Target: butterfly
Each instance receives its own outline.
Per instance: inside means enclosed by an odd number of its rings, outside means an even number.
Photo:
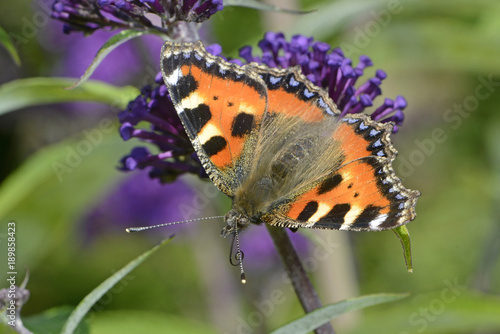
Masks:
[[[208,53],[199,41],[194,43],[164,43],[161,55],[161,66],[163,77],[173,103],[191,142],[206,172],[217,188],[232,199],[232,208],[224,217],[226,224],[221,233],[225,236],[253,224],[263,223],[292,229],[307,228],[364,231],[377,231],[395,228],[414,219],[416,202],[421,193],[404,187],[392,168],[392,163],[397,153],[390,140],[393,125],[389,123],[377,123],[364,114],[350,114],[343,117],[326,92],[315,86],[301,73],[299,68],[279,69],[253,63],[240,66]]]

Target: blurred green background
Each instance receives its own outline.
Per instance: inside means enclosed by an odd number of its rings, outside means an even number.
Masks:
[[[395,303],[374,307],[342,317],[333,322],[338,333],[500,333],[500,93],[500,2],[492,0],[459,0],[319,1],[268,1],[285,8],[315,10],[307,15],[293,15],[228,6],[203,25],[204,40],[219,43],[227,56],[237,56],[237,50],[244,45],[255,45],[266,31],[283,31],[287,37],[300,33],[342,48],[356,64],[358,55],[367,54],[375,64],[368,74],[381,67],[389,74],[382,86],[384,97],[404,96],[408,101],[405,123],[393,139],[399,154],[393,166],[408,188],[421,190],[416,220],[408,225],[412,240],[414,273],[407,273],[400,243],[392,232],[368,233],[321,231],[314,236],[327,241],[317,250],[328,255],[319,257],[313,248],[302,255],[324,304],[369,293],[386,292],[411,292],[411,297]],[[0,188],[1,246],[5,255],[7,222],[16,221],[18,283],[29,268],[31,298],[22,311],[24,320],[57,307],[74,306],[102,281],[157,242],[173,233],[167,229],[150,234],[126,234],[123,226],[88,229],[89,215],[132,175],[115,170],[119,160],[139,142],[123,142],[116,131],[103,131],[101,120],[110,119],[118,128],[118,107],[94,103],[44,105],[26,108],[0,115],[1,184]],[[269,268],[247,268],[248,284],[240,285],[238,271],[227,263],[229,241],[218,237],[222,222],[198,222],[177,231],[174,240],[130,274],[96,304],[87,321],[92,333],[265,333],[303,314],[280,265]],[[1,84],[20,78],[81,75],[101,44],[90,45],[87,58],[80,56],[82,37],[61,34],[62,24],[50,20],[47,11],[50,1],[4,3],[0,17],[1,27],[19,37],[17,47],[23,64],[17,68],[4,49],[0,49]],[[146,42],[133,40],[136,63],[127,70],[118,68],[112,78],[101,75],[112,83],[140,88],[146,82],[152,82],[158,70],[159,40],[148,49]],[[213,186],[188,175],[179,181],[194,192],[193,201],[197,217],[226,213],[231,203],[221,195],[213,195]],[[64,162],[93,129],[101,129],[102,138],[64,174],[56,173],[54,162]],[[168,205],[169,197],[155,198],[155,206]],[[134,98],[135,89],[126,88],[123,99]],[[117,59],[121,56],[118,48],[108,57]],[[250,253],[253,246],[242,241],[244,249]],[[6,268],[6,257],[2,255],[0,267]],[[273,301],[276,290],[281,297]]]

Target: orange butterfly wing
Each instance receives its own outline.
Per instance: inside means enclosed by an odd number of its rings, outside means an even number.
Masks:
[[[381,124],[371,120],[365,115],[351,115],[341,120],[338,110],[324,91],[310,83],[297,68],[285,70],[273,69],[260,65],[252,64],[241,67],[207,53],[200,42],[177,44],[166,42],[162,51],[162,72],[172,100],[205,169],[216,186],[233,199],[233,210],[249,217],[250,221],[294,228],[301,227],[352,230],[379,230],[393,228],[414,219],[418,191],[406,189],[393,171],[392,162],[396,154],[389,138],[392,128],[391,124]]]
[[[235,167],[244,161],[245,145],[251,142],[251,137],[255,135],[259,128],[267,105],[267,90],[260,78],[252,71],[227,62],[222,62],[221,58],[213,56],[207,53],[201,42],[193,43],[174,43],[166,42],[162,50],[162,72],[173,103],[192,143],[207,173],[218,188],[229,196],[233,195],[237,178]]]

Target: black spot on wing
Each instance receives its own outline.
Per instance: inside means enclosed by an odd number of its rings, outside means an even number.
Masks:
[[[354,122],[350,124],[356,124],[355,132],[363,137],[367,141],[367,145],[366,149],[370,151],[373,155],[380,156],[385,156],[384,149],[385,151],[385,145],[383,139],[384,133],[384,129],[377,127],[374,125],[368,124],[362,120],[358,120],[358,122]]]
[[[254,121],[254,115],[242,112],[241,111],[234,119],[232,124],[231,135],[234,137],[242,137],[250,133],[254,127],[255,126]]]
[[[345,215],[349,212],[351,208],[350,204],[345,203],[343,204],[337,204],[324,216],[317,222],[313,225],[316,227],[332,228],[332,225],[340,225],[344,223]]]
[[[317,194],[320,195],[326,193],[330,191],[336,187],[341,183],[343,179],[341,175],[339,174],[334,174],[323,181],[320,185],[318,189]]]
[[[227,145],[227,141],[221,136],[213,136],[206,142],[202,146],[208,156],[210,157],[218,153],[224,149]]]
[[[173,72],[174,70],[178,69],[178,63],[179,55],[170,55],[169,57],[163,58],[162,63],[163,61],[163,66],[162,68],[165,74],[165,75],[170,76]]]
[[[285,78],[284,76],[283,85],[284,89],[288,92],[296,95],[300,100],[305,101],[310,101],[319,98],[318,92],[309,90],[305,82],[303,82],[301,78],[297,78],[294,73],[289,73]],[[323,106],[326,108],[328,105]]]
[[[198,83],[192,75],[187,75],[179,78],[175,88],[176,89],[172,89],[177,92],[177,94],[176,98],[180,101],[187,97],[194,91],[198,89]]]
[[[264,81],[265,82],[268,89],[273,90],[281,88],[284,83],[284,80],[282,76],[275,76],[274,74],[266,73],[261,73],[261,77]]]
[[[319,206],[317,202],[315,201],[309,201],[297,218],[298,221],[302,222],[306,222],[311,217],[315,214]]]
[[[297,79],[293,73],[290,73],[284,77],[284,82],[283,86],[287,92],[291,93],[296,94],[304,87],[304,84],[298,80]]]
[[[261,77],[264,81],[266,85],[269,90],[284,89],[284,90],[297,96],[300,100],[307,101],[319,98],[319,96],[317,92],[309,90],[306,85],[302,80],[297,78],[294,73],[288,73],[284,75],[278,75],[267,73],[260,73]]]
[[[199,104],[196,108],[190,109],[184,109],[184,112],[189,120],[195,132],[199,133],[201,130],[207,123],[211,118],[212,115],[209,106],[205,104]]]
[[[353,227],[360,228],[358,227],[367,228],[369,225],[369,223],[379,216],[381,208],[377,206],[369,205],[360,213],[360,214],[356,219],[352,225]]]

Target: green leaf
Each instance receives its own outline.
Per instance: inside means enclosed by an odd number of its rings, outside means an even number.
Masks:
[[[17,66],[21,66],[21,61],[16,49],[8,35],[6,31],[1,27],[0,28],[0,44],[4,46],[9,53],[16,64]]]
[[[327,38],[342,29],[346,24],[352,24],[353,19],[360,14],[364,15],[374,9],[386,5],[387,1],[383,0],[363,0],[355,1],[343,0],[345,1],[323,2],[321,7],[316,8],[315,15],[310,15],[300,16],[289,31],[287,35],[291,36],[295,34],[301,34],[307,36],[315,36],[315,39],[320,40]]]
[[[287,9],[282,8],[269,4],[260,2],[256,0],[223,0],[224,6],[230,6],[245,7],[265,11],[273,11],[292,14],[307,14],[313,11],[307,11]]]
[[[325,323],[347,312],[364,308],[375,305],[395,301],[405,298],[410,294],[373,294],[345,300],[325,306],[319,309],[315,310],[296,320],[291,322],[284,326],[270,333],[272,334],[306,334]]]
[[[118,282],[127,275],[135,268],[151,255],[172,239],[173,237],[164,240],[149,250],[137,257],[102,283],[83,299],[72,313],[65,324],[61,334],[72,334],[78,325],[87,313],[96,302],[110,289]]]
[[[398,227],[393,229],[393,231],[398,237],[403,247],[406,266],[409,273],[413,272],[412,262],[411,247],[411,242],[409,232],[405,225],[402,225]]]
[[[24,319],[23,320],[24,325],[30,330],[34,333],[60,333],[63,327],[65,322],[68,318],[74,309],[74,307],[64,306],[50,309],[42,313],[31,316]],[[85,322],[81,322],[75,331],[80,334],[86,334],[90,332],[88,326]]]
[[[109,53],[122,44],[134,38],[142,36],[146,34],[151,34],[154,32],[146,31],[140,31],[131,29],[121,31],[113,36],[100,48],[92,62],[80,79],[66,89],[73,89],[75,88],[88,79],[101,62]]]
[[[92,334],[130,334],[143,333],[154,334],[177,333],[202,334],[213,334],[220,333],[220,331],[215,330],[211,324],[199,322],[190,317],[189,314],[184,317],[176,316],[168,313],[151,311],[137,310],[120,310],[116,311],[107,311],[96,313],[94,318],[91,323]]]
[[[497,295],[485,295],[472,290],[466,289],[465,282],[455,278],[446,278],[439,290],[431,293],[419,294],[414,295],[397,304],[390,304],[383,308],[375,308],[365,313],[362,319],[357,322],[357,327],[348,332],[351,334],[404,333],[446,334],[455,333],[500,333],[500,301]]]
[[[7,214],[33,192],[41,184],[55,175],[54,171],[51,167],[52,162],[64,157],[64,147],[68,145],[65,143],[58,145],[54,145],[41,150],[31,156],[15,171],[8,176],[2,183],[0,187],[0,217],[5,218]]]
[[[46,104],[78,101],[91,102],[97,102],[111,105],[121,109],[125,108],[128,102],[139,94],[138,88],[130,86],[118,87],[99,81],[92,80],[87,82],[76,89],[69,91],[63,88],[71,84],[72,79],[68,78],[52,78],[39,77],[35,78],[21,79],[9,82],[0,86],[0,115],[9,112],[22,108],[32,106]]]

